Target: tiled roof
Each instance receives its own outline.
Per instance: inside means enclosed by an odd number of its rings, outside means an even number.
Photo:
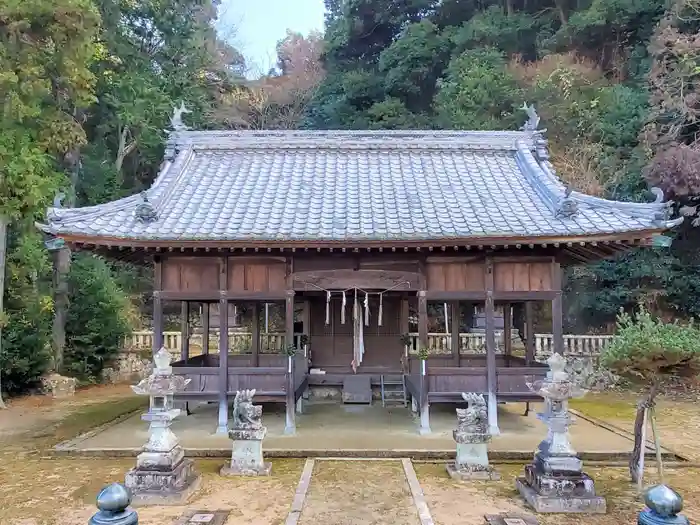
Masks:
[[[504,132],[365,132],[350,131],[312,132],[250,132],[180,131],[171,133],[163,169],[147,193],[92,207],[70,209],[50,207],[47,223],[39,226],[47,233],[85,238],[166,241],[311,241],[344,242],[398,240],[437,240],[458,239],[473,243],[484,238],[554,238],[602,235],[665,229],[676,224],[667,220],[667,206],[660,197],[653,203],[639,204],[614,202],[568,191],[554,175],[541,134],[530,131]]]

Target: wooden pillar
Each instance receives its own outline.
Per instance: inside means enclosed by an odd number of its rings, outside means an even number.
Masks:
[[[512,346],[512,307],[511,303],[505,303],[503,307],[504,315],[504,329],[503,333],[505,358],[505,366],[509,367],[511,366]]]
[[[210,303],[202,303],[202,338],[203,336],[202,345],[202,350],[203,354],[208,355],[209,353],[209,341],[211,328],[210,327]]]
[[[419,433],[423,435],[431,433],[430,425],[428,393],[427,360],[419,359],[420,369],[420,424]],[[420,353],[425,352],[428,347],[428,323],[427,300],[427,293],[424,289],[418,292],[418,318]]]
[[[152,350],[154,354],[160,350],[164,345],[163,324],[163,312],[160,294],[163,285],[162,280],[162,263],[159,257],[154,258],[154,281],[153,304],[153,348]]]
[[[553,351],[562,355],[564,354],[563,323],[563,307],[561,285],[562,287],[562,276],[560,264],[555,262],[554,273],[555,278],[554,282],[557,287],[557,291],[555,297],[552,301],[552,323],[553,345]]]
[[[286,411],[285,428],[284,433],[290,435],[296,433],[295,416],[295,361],[294,357],[288,357],[286,384]],[[294,290],[287,290],[285,301],[285,347],[294,343],[294,298],[295,294]]]
[[[190,352],[190,337],[189,308],[189,301],[181,301],[181,339],[182,337],[181,346],[181,360],[186,362],[189,360]]]
[[[252,339],[251,343],[252,357],[252,367],[259,367],[260,332],[260,303],[256,301],[253,305],[252,312],[253,321],[252,326]]]
[[[485,317],[487,376],[488,402],[488,414],[489,432],[493,435],[499,435],[500,431],[498,426],[497,403],[497,381],[496,358],[495,319],[495,307],[493,295],[494,284],[493,267],[490,257],[486,262],[486,281],[487,295],[485,305]]]
[[[410,312],[409,301],[407,297],[402,297],[400,301],[400,328],[402,336],[409,333],[409,322]],[[404,344],[402,349],[403,361],[404,364],[403,369],[404,374],[411,374],[411,360],[408,347]]]
[[[228,334],[229,330],[229,318],[228,311],[229,301],[227,292],[228,288],[228,257],[225,256],[220,259],[219,270],[219,291],[220,295],[219,306],[219,405],[218,422],[216,434],[228,435],[228,364],[229,342]]]
[[[228,299],[224,298],[219,301],[219,405],[218,422],[216,434],[227,435],[228,431],[227,425],[228,421],[228,320]]]
[[[563,316],[562,293],[561,291],[557,292],[555,297],[552,301],[552,323],[553,345],[553,349],[554,353],[564,354],[563,322]]]
[[[451,315],[450,328],[452,350],[452,356],[453,366],[459,367],[461,359],[460,355],[461,345],[460,336],[461,316],[460,301],[452,301],[450,304]]]
[[[525,336],[526,362],[529,365],[535,362],[535,342],[534,319],[534,306],[532,302],[528,301],[524,303],[525,313],[525,320],[524,324]]]

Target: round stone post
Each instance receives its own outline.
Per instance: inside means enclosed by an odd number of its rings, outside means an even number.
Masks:
[[[122,484],[114,483],[103,488],[98,495],[96,504],[99,510],[89,521],[87,525],[138,525],[138,516],[137,512],[129,507],[131,500],[131,494]]]
[[[683,507],[683,499],[676,491],[665,485],[655,485],[646,490],[644,497],[646,508],[639,513],[637,525],[689,525],[689,521],[687,517],[680,515]]]

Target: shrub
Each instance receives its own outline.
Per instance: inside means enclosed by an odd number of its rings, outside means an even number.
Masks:
[[[700,327],[692,322],[684,325],[677,322],[667,323],[655,318],[641,306],[635,318],[624,312],[618,316],[616,336],[612,342],[606,346],[601,356],[602,364],[617,374],[634,381],[642,382],[650,388],[654,385],[658,386],[665,379],[672,376],[693,376],[700,373]]]
[[[100,377],[101,371],[115,359],[132,327],[131,304],[128,297],[118,285],[107,262],[100,257],[89,255],[77,255],[73,261],[69,278],[71,293],[66,326],[66,336],[67,342],[64,357],[65,371],[84,382],[96,382]]]

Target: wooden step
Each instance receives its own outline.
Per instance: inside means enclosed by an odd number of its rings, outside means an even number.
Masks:
[[[371,404],[372,399],[371,378],[369,375],[349,375],[344,378],[343,384],[342,397],[343,403],[350,404]]]

